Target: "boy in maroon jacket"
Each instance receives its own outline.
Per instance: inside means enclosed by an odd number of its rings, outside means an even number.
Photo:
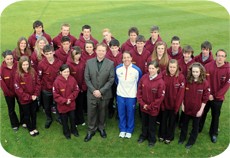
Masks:
[[[199,132],[199,122],[204,110],[204,108],[208,100],[208,98],[210,94],[210,90],[208,81],[205,78],[205,69],[200,63],[196,62],[189,67],[188,74],[185,86],[185,90],[184,99],[182,105],[182,111],[184,111],[184,116],[183,123],[181,129],[180,137],[178,143],[182,145],[185,140],[187,135],[188,130],[189,120],[191,119],[193,120],[192,131],[190,132],[190,136],[186,145],[184,146],[188,149],[192,147],[195,143]]]
[[[93,41],[93,42],[95,46],[99,43],[98,42],[95,38],[92,37],[91,32],[91,26],[87,25],[83,25],[85,26],[82,26],[82,31],[79,36],[79,37],[78,41],[77,39],[74,45],[77,46],[79,46],[82,50],[83,51],[85,46],[85,42],[89,40]]]
[[[34,51],[34,47],[36,42],[39,37],[44,36],[49,43],[50,45],[52,41],[52,40],[50,35],[46,33],[45,33],[44,29],[43,24],[41,21],[37,20],[33,23],[33,26],[34,32],[28,39],[29,46],[32,52]]]
[[[64,63],[66,63],[68,57],[71,53],[71,42],[69,37],[67,36],[63,36],[61,40],[61,47],[57,50],[55,52],[55,56]]]
[[[155,26],[152,26],[150,30],[151,37],[150,37],[148,41],[147,39],[145,46],[147,50],[150,50],[148,51],[152,54],[155,48],[155,44],[159,41],[163,41],[162,40],[159,34],[159,27],[154,25]]]
[[[224,96],[227,92],[229,88],[230,82],[230,66],[229,62],[226,61],[227,56],[227,52],[223,49],[219,49],[216,53],[216,60],[213,61],[205,65],[206,71],[206,76],[208,81],[210,85],[211,93],[210,91],[209,102],[208,100],[206,107],[205,105],[204,113],[201,119],[200,123],[200,127],[199,131],[201,132],[203,128],[207,114],[208,113],[210,108],[211,108],[211,117],[212,115],[211,122],[209,132],[209,134],[213,143],[216,143],[217,139],[219,123],[219,119],[221,111],[221,108],[224,100]]]
[[[124,51],[129,51],[129,52],[134,49],[134,48],[136,44],[136,39],[139,34],[139,32],[137,28],[136,27],[132,27],[128,30],[128,34],[129,38],[126,42],[122,44],[121,49],[122,54]]]
[[[211,50],[212,52],[212,46],[210,42],[208,41],[204,41],[201,45],[201,53],[198,55],[194,57],[194,59],[195,61],[200,63],[204,66],[210,62],[214,60],[213,57]]]
[[[63,63],[63,62],[58,59],[55,57],[54,56],[54,51],[52,46],[50,45],[46,45],[45,47],[44,45],[43,51],[46,58],[43,59],[39,62],[38,67],[39,76],[41,80],[42,86],[42,93],[43,103],[45,110],[46,117],[47,117],[45,125],[45,128],[49,128],[52,122],[51,107],[54,103],[53,102],[53,98],[52,89],[53,83],[57,76],[58,76],[59,70],[59,69]]]
[[[54,37],[52,41],[53,43],[54,50],[56,50],[60,48],[61,46],[61,40],[63,36],[68,36],[70,39],[71,47],[73,46],[77,39],[77,38],[71,35],[70,32],[70,25],[68,24],[62,24],[61,27],[61,32],[55,37]]]
[[[136,47],[132,50],[130,52],[132,55],[132,63],[138,66],[141,70],[144,75],[145,71],[146,69],[147,71],[147,60],[150,55],[150,52],[144,47],[145,45],[146,40],[145,39],[143,35],[138,35],[136,41]]]
[[[177,36],[173,36],[171,40],[171,47],[167,49],[167,52],[170,57],[172,58],[170,59],[176,59],[177,61],[181,59],[182,58],[183,58],[182,48],[180,46],[180,38]]]

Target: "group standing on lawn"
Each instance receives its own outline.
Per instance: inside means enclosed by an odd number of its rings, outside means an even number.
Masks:
[[[139,30],[135,27],[131,27],[128,31],[129,38],[120,46],[119,42],[112,34],[108,28],[102,30],[103,39],[100,44],[92,35],[90,25],[84,25],[78,39],[70,34],[70,24],[62,24],[60,33],[52,39],[44,30],[43,23],[38,20],[33,23],[34,33],[28,38],[20,37],[14,50],[7,50],[2,53],[4,59],[1,66],[0,73],[1,88],[5,97],[11,126],[16,132],[20,125],[28,130],[31,136],[40,135],[36,122],[38,108],[44,108],[46,119],[44,126],[47,130],[53,122],[52,109],[56,110],[56,120],[62,125],[64,137],[71,140],[71,134],[78,137],[77,125],[88,125],[85,142],[89,142],[98,130],[102,138],[107,138],[106,121],[107,115],[112,118],[117,107],[119,126],[119,137],[131,139],[135,126],[135,113],[137,104],[142,124],[141,134],[138,139],[138,144],[148,140],[149,147],[153,147],[158,140],[167,144],[174,140],[174,133],[177,121],[181,130],[178,143],[183,144],[187,137],[189,120],[192,119],[192,129],[185,147],[190,148],[195,144],[197,136],[203,129],[207,114],[211,107],[210,139],[214,144],[217,140],[221,108],[230,84],[230,66],[226,59],[228,53],[222,49],[218,49],[214,57],[211,43],[205,40],[201,45],[201,53],[194,57],[194,51],[191,45],[180,46],[180,38],[174,35],[171,40],[171,45],[167,50],[167,45],[160,36],[158,26],[152,26],[150,30],[150,37],[147,41],[144,36],[139,34]],[[19,106],[20,119],[16,114],[15,110],[16,100]],[[160,123],[158,133],[156,123]],[[84,118],[85,112],[87,116],[87,122]]]

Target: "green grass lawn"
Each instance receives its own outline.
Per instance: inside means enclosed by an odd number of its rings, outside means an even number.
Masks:
[[[101,42],[102,40],[102,28],[110,28],[114,36],[122,43],[128,38],[127,31],[132,26],[138,27],[140,33],[148,39],[150,35],[149,30],[152,25],[158,25],[160,28],[160,34],[163,40],[169,45],[172,36],[177,35],[181,38],[181,46],[189,44],[194,48],[196,56],[200,51],[200,45],[203,41],[208,40],[213,44],[213,52],[215,53],[217,49],[222,48],[230,52],[229,43],[230,43],[229,34],[229,15],[223,7],[215,3],[207,1],[172,1],[111,1],[72,1],[51,0],[47,1],[24,1],[13,4],[5,9],[1,16],[1,30],[0,34],[1,52],[7,49],[15,49],[18,38],[22,36],[28,37],[33,32],[32,23],[38,19],[42,21],[45,27],[45,31],[53,37],[57,35],[60,31],[60,27],[62,23],[69,23],[71,26],[71,34],[78,38],[82,25],[89,24],[92,28],[92,35]],[[199,135],[196,143],[190,150],[186,150],[184,145],[177,145],[179,133],[179,129],[176,130],[175,139],[171,144],[167,145],[157,142],[154,148],[149,148],[146,141],[142,144],[138,144],[137,140],[141,130],[141,124],[138,114],[136,114],[136,121],[134,134],[130,140],[118,138],[119,131],[118,127],[118,123],[116,119],[108,119],[106,131],[108,135],[107,139],[102,139],[98,132],[88,144],[83,141],[87,130],[86,126],[81,126],[78,128],[80,136],[79,138],[72,137],[71,141],[66,140],[62,133],[62,128],[57,122],[53,122],[50,129],[44,129],[45,118],[45,114],[40,110],[37,117],[37,126],[41,134],[36,137],[29,136],[28,131],[21,128],[16,133],[11,129],[7,111],[7,107],[1,91],[0,95],[1,99],[0,110],[1,144],[6,151],[13,155],[21,157],[208,157],[217,155],[223,152],[229,145],[230,124],[229,115],[229,91],[223,105],[220,120],[220,129],[217,144],[211,143],[208,133],[210,121],[210,112],[209,114],[203,132]]]

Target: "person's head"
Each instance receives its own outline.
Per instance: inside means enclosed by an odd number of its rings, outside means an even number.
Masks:
[[[179,74],[179,68],[178,61],[175,59],[170,59],[166,69],[166,73],[171,76],[178,76]]]
[[[61,30],[62,36],[68,36],[70,32],[70,25],[65,23],[66,24],[62,24],[61,26]]]
[[[89,54],[93,54],[94,52],[95,46],[93,41],[89,40],[88,39],[85,43],[85,51]]]
[[[186,62],[190,60],[192,57],[194,53],[194,52],[193,48],[189,45],[185,45],[187,46],[184,46],[182,51],[183,53],[184,61],[186,61]]]
[[[24,37],[20,37],[17,42],[17,47],[18,47],[20,51],[25,51],[28,46],[28,40]]]
[[[151,39],[152,37],[153,40],[157,40],[159,35],[159,30],[160,30],[158,26],[154,25],[150,28]]]
[[[25,73],[31,72],[32,67],[31,69],[31,64],[28,56],[23,56],[21,57],[20,58],[18,64],[18,71],[21,76],[24,72]]]
[[[145,44],[146,41],[144,36],[142,35],[138,35],[136,39],[136,45],[138,50],[141,49],[142,50],[144,48]]]
[[[33,23],[33,28],[36,34],[40,35],[42,33],[43,29],[43,23],[41,21],[37,20]]]
[[[3,57],[5,62],[7,65],[8,66],[12,66],[13,64],[13,54],[11,50],[5,50],[2,54]]]
[[[198,83],[202,83],[206,78],[206,73],[205,69],[202,64],[198,63],[200,62],[196,62],[191,65],[190,66],[188,69],[188,72],[187,79],[189,83],[195,82],[194,81]]]
[[[163,65],[167,66],[169,59],[167,51],[167,46],[165,42],[163,41],[159,41],[155,44],[155,48],[152,54],[152,60],[159,60],[159,64],[162,65]]]
[[[106,42],[110,42],[112,38],[112,34],[108,28],[106,28],[102,30],[102,34],[104,39]]]
[[[205,41],[201,44],[201,48],[202,54],[203,56],[208,57],[209,55],[209,53],[212,49],[212,45],[209,41]]]
[[[63,50],[67,51],[68,50],[70,49],[71,43],[70,38],[67,36],[62,36],[61,43]]]
[[[226,51],[223,49],[218,49],[216,53],[216,63],[219,67],[220,66],[224,65],[225,62],[227,57],[227,51]]]
[[[128,67],[132,62],[132,56],[130,52],[128,51],[124,51],[122,56],[122,60],[125,67]]]
[[[72,47],[71,57],[73,61],[79,61],[81,56],[81,48],[79,46],[76,46]]]
[[[63,64],[59,69],[60,74],[66,79],[68,78],[70,74],[70,70],[68,65],[67,64]]]
[[[104,43],[99,43],[98,45],[97,43],[96,49],[97,59],[99,60],[103,60],[105,58],[107,47]]]
[[[160,69],[159,67],[159,63],[155,60],[154,60],[148,63],[148,69],[150,76],[153,76],[159,73]]]
[[[52,45],[47,44],[47,45],[44,46],[43,51],[44,55],[48,61],[52,61],[54,58],[54,49]]]
[[[171,40],[171,44],[172,50],[173,52],[177,52],[179,50],[180,44],[180,38],[177,36],[173,36]]]
[[[47,39],[43,36],[42,36],[38,38],[35,44],[35,49],[34,49],[37,54],[37,56],[39,59],[40,61],[41,59],[41,55],[44,54],[43,51],[44,46],[48,44],[48,43]]]
[[[117,39],[113,39],[109,42],[109,46],[112,53],[117,53],[119,50],[120,43],[119,42]]]
[[[83,25],[85,26],[82,26],[82,31],[83,37],[87,40],[89,40],[91,35],[91,26],[87,25]]]
[[[135,42],[137,37],[139,34],[139,32],[137,28],[135,27],[131,27],[128,31],[128,35],[131,42]]]

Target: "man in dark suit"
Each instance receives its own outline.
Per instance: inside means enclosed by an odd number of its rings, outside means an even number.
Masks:
[[[105,125],[106,116],[107,108],[110,98],[112,98],[112,94],[111,87],[113,85],[114,81],[114,66],[113,62],[106,58],[105,58],[107,46],[106,45],[102,43],[97,45],[96,52],[97,56],[94,58],[87,61],[84,75],[86,83],[88,88],[87,93],[87,102],[88,108],[87,106],[88,116],[87,115],[88,123],[88,131],[84,141],[87,142],[95,135],[96,130],[98,130],[99,131],[102,138],[106,138]]]

